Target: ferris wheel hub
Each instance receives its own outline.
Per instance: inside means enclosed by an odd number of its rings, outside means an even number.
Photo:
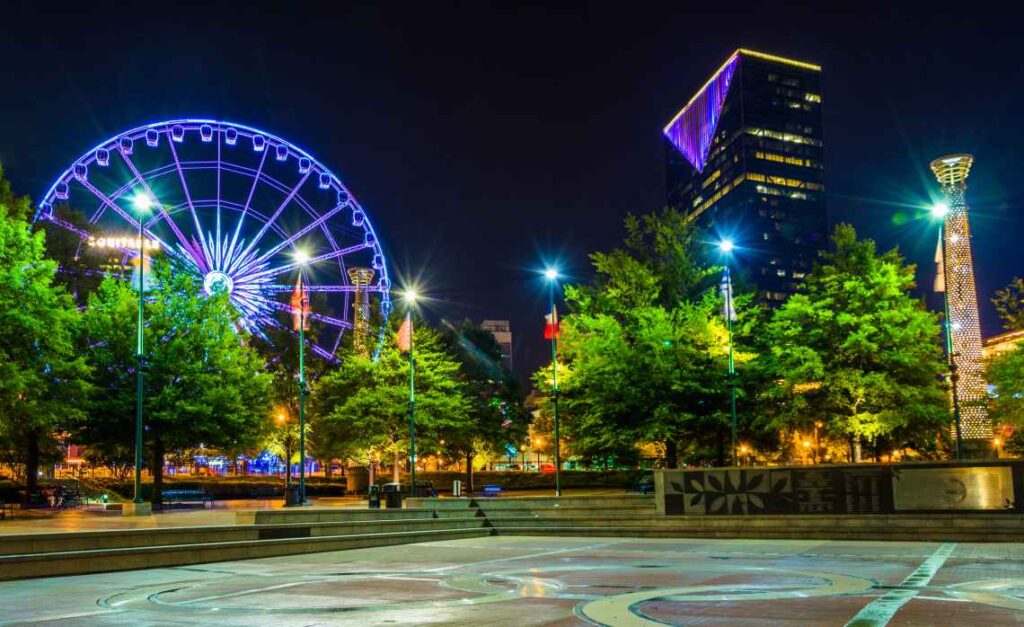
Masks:
[[[217,293],[225,293],[230,294],[234,286],[233,280],[225,273],[218,271],[211,271],[205,275],[203,283],[205,292],[209,295]]]

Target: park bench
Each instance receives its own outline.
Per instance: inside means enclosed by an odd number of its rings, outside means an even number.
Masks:
[[[482,496],[485,497],[495,498],[500,496],[503,491],[501,486],[496,484],[485,484],[483,487],[483,492]]]
[[[214,498],[206,490],[198,489],[177,489],[175,490],[167,490],[161,492],[161,503],[165,505],[192,503],[201,503],[204,507],[207,502],[213,507]]]

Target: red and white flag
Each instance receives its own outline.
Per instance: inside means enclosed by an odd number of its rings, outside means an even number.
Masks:
[[[933,286],[935,292],[946,292],[944,253],[942,235],[940,232],[934,261],[936,265],[936,274]]]
[[[406,317],[399,329],[396,341],[397,346],[401,352],[409,352],[412,344],[413,324],[411,317],[411,313],[407,313]]]
[[[292,294],[290,304],[293,317],[293,329],[296,331],[300,330],[300,325],[304,331],[309,329],[309,317],[310,312],[309,301],[309,292],[302,283],[302,278],[300,274]]]
[[[552,307],[552,313],[545,316],[545,322],[544,339],[549,340],[560,337],[560,331],[559,320],[557,312],[557,307]]]

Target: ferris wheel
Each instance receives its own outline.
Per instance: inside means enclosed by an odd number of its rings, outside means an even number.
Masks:
[[[364,352],[382,336],[369,329],[370,302],[377,302],[383,319],[389,314],[391,285],[380,243],[367,214],[341,181],[326,167],[302,149],[270,133],[244,125],[214,120],[182,119],[138,127],[108,139],[78,158],[52,185],[38,205],[36,220],[46,220],[79,236],[79,254],[94,246],[120,257],[123,267],[138,261],[139,224],[145,233],[145,257],[161,254],[170,258],[176,271],[190,272],[206,294],[226,290],[246,329],[266,339],[270,328],[289,328],[286,314],[294,311],[290,299],[300,275],[313,303],[307,317],[318,327],[310,348],[324,358],[336,360],[344,333],[355,331],[354,346]],[[68,219],[71,210],[78,219]]]

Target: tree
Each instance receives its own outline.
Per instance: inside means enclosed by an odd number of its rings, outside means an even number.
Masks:
[[[636,460],[638,443],[661,443],[669,467],[678,464],[680,443],[688,446],[692,456],[713,456],[723,463],[728,435],[726,371],[727,333],[720,315],[720,301],[714,289],[720,269],[707,265],[695,231],[680,212],[667,209],[657,214],[627,218],[625,246],[610,252],[591,254],[596,277],[591,284],[566,286],[565,297],[571,312],[562,318],[560,357],[567,372],[559,368],[560,418],[573,443],[573,451],[592,464]],[[535,372],[534,383],[540,390],[550,390],[550,365]],[[739,362],[749,361],[749,355],[740,351]],[[547,412],[547,403],[541,403],[541,412]]]
[[[1016,454],[1024,452],[1024,416],[1024,341],[1013,350],[1002,352],[994,356],[987,366],[986,379],[994,387],[990,416],[997,424],[1015,427],[1013,436],[1008,443],[1007,448]]]
[[[82,413],[83,402],[88,390],[88,366],[75,345],[80,315],[66,289],[55,284],[56,263],[45,258],[45,234],[34,232],[29,222],[32,207],[28,198],[14,196],[0,169],[0,442],[8,451],[7,460],[25,464],[26,474],[26,499],[36,490],[41,457],[45,454],[56,458],[54,435]]]
[[[1004,329],[1008,331],[1024,329],[1024,278],[1015,277],[1007,287],[996,291],[991,300],[1003,321]]]
[[[507,456],[510,448],[519,449],[526,439],[531,418],[525,407],[521,386],[513,373],[501,365],[501,348],[492,333],[466,319],[457,327],[446,323],[446,329],[442,337],[446,351],[459,362],[459,378],[464,383],[470,404],[470,418],[466,427],[438,434],[444,441],[443,449],[466,458],[468,491],[473,492],[473,458],[481,452],[503,457]]]
[[[226,294],[202,295],[194,277],[165,263],[154,267],[157,282],[146,301],[144,403],[145,448],[150,454],[150,467],[154,481],[153,502],[159,504],[165,454],[170,451],[201,446],[232,451],[250,448],[270,417],[269,389],[270,377],[264,370],[264,363],[250,345]],[[135,417],[135,352],[137,292],[126,282],[107,278],[90,297],[83,324],[92,349],[87,354],[94,367],[94,383],[98,392],[90,406],[89,418],[79,424],[79,441],[86,445],[107,448],[116,459],[132,452]]]
[[[935,434],[950,423],[948,397],[937,376],[946,369],[941,358],[939,319],[910,294],[915,286],[913,265],[907,265],[895,249],[879,255],[872,239],[858,239],[852,226],[837,225],[832,238],[834,251],[823,253],[800,291],[775,312],[766,332],[768,353],[764,363],[778,383],[767,387],[763,395],[771,408],[770,421],[776,429],[812,429],[814,420],[824,421],[826,433],[850,438],[853,461],[859,459],[859,442],[865,438],[879,446],[886,439],[901,446],[911,439],[919,449],[933,445]]]
[[[311,394],[311,410],[314,416],[317,438],[323,441],[319,446],[365,450],[373,461],[389,455],[393,463],[393,480],[399,481],[400,459],[409,452],[409,362],[407,354],[400,351],[394,342],[395,330],[393,322],[390,342],[385,342],[376,360],[356,355],[350,356],[320,378]],[[446,350],[438,333],[418,320],[414,326],[415,387],[416,395],[415,414],[417,451],[435,450],[445,433],[457,433],[470,428],[470,404],[465,385],[459,377],[459,363]]]

